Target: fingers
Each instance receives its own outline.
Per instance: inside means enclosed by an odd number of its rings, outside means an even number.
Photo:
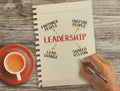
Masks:
[[[106,60],[98,55],[96,54],[93,55],[88,57],[86,57],[86,58],[82,60],[80,71],[80,74],[93,86],[96,90],[101,91],[107,91],[111,89],[113,89],[113,87],[116,88],[118,87],[117,81],[115,75],[112,65],[112,63],[110,61]],[[109,81],[107,84],[105,83],[94,74],[90,73],[89,72],[87,68],[89,68],[85,66],[88,66],[83,63],[87,63],[90,67],[91,64],[95,69],[96,70],[102,75]]]
[[[90,56],[83,59],[83,62],[87,63],[85,62],[92,63],[98,65],[102,63],[99,59],[98,55],[96,54],[94,54]]]
[[[106,64],[106,63],[111,62],[104,59],[104,58],[97,54],[95,54],[99,59],[100,61]]]
[[[95,69],[99,71],[100,68],[103,67],[104,63],[102,63],[106,61],[98,55],[96,54],[94,54],[90,56],[83,59],[82,62],[85,63],[89,63],[93,65]]]
[[[93,74],[89,73],[89,72],[81,62],[80,72],[81,76],[85,77],[84,78],[90,82],[93,80],[94,76]]]
[[[109,69],[111,69],[112,71],[112,65],[110,61],[107,61],[103,58],[96,54],[93,55],[88,57],[87,57],[81,61],[84,63],[90,63],[89,67],[90,65],[94,67],[91,67],[96,70],[102,74],[105,75],[106,74],[106,70]],[[81,65],[81,70],[80,68],[81,72],[81,75],[86,76],[84,77],[89,78],[88,80],[93,78],[93,75],[89,74],[90,73],[82,63]],[[111,68],[109,68],[109,67],[110,67]],[[103,71],[103,69],[104,69],[104,70]]]
[[[99,79],[98,78],[97,76],[89,72],[89,71],[85,66],[85,65],[81,63],[80,73],[81,75],[82,76],[90,83],[95,87],[97,86],[97,82],[101,82],[101,83],[103,82]],[[95,69],[99,72],[102,67],[103,63],[101,60],[100,62],[100,60],[96,54],[93,55],[82,60],[83,63],[89,63],[93,65]]]

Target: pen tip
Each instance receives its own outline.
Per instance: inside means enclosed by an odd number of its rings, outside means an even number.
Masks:
[[[108,83],[108,80],[105,80],[105,83]]]

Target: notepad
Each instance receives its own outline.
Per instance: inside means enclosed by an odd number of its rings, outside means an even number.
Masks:
[[[94,33],[93,22],[92,9],[92,5],[91,1],[81,1],[79,2],[72,2],[56,4],[42,5],[37,5],[33,6],[33,7],[34,29],[36,37],[36,42],[35,40],[36,48],[36,56],[38,73],[38,77],[39,87],[49,87],[70,86],[83,85],[88,83],[80,76],[79,75],[79,69],[80,67],[78,58],[82,59],[95,53],[95,46]]]

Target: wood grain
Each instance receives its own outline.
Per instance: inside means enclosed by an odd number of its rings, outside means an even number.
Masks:
[[[32,5],[45,4],[59,3],[77,1],[85,1],[83,0],[0,0],[0,46],[1,48],[5,45],[13,43],[19,43],[25,46],[31,50],[35,58],[35,45],[34,40],[35,42],[35,36],[33,30],[32,8]],[[98,53],[107,59],[112,61],[116,74],[116,76],[119,83],[120,81],[120,55],[119,57],[120,53],[120,0],[93,0],[93,9],[95,33],[95,37],[96,47],[97,53]],[[43,91],[38,88],[37,76],[36,73],[37,75],[36,67],[32,76],[28,81],[21,85],[17,86],[12,86],[4,84],[1,80],[0,82],[0,91],[39,91]],[[89,88],[70,89],[66,89],[56,90],[59,91],[96,91],[91,87],[87,87]],[[51,91],[53,90],[48,90]]]

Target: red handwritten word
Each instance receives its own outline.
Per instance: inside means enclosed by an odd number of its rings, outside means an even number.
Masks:
[[[82,34],[70,35],[66,35],[56,36],[52,36],[44,37],[44,43],[48,43],[61,42],[67,42],[71,41],[84,40],[86,38],[86,34],[84,33]]]

